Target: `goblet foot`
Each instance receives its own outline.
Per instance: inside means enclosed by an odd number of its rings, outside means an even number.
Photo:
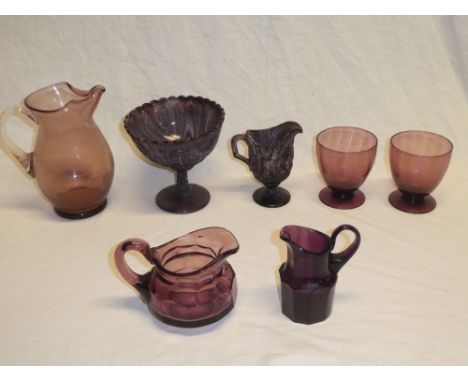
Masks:
[[[396,190],[389,194],[388,199],[391,205],[397,209],[404,212],[415,214],[422,214],[430,212],[435,209],[437,204],[435,200],[430,194],[423,198],[419,198],[411,199],[408,195],[404,197],[403,193],[398,190]]]
[[[73,213],[62,211],[56,208],[54,208],[55,213],[59,216],[63,218],[76,220],[79,219],[87,218],[95,215],[102,211],[106,206],[107,204],[107,199],[106,199],[97,207],[91,210],[82,212],[74,213]]]
[[[365,201],[365,196],[363,192],[358,189],[351,193],[343,193],[342,198],[335,190],[335,192],[328,187],[324,187],[319,194],[319,199],[325,204],[333,208],[346,210],[347,209],[353,209],[358,207],[362,205]]]
[[[261,187],[254,192],[253,197],[254,201],[258,204],[265,207],[271,208],[275,208],[280,207],[286,204],[290,201],[290,193],[285,189],[281,187],[277,187],[272,189],[265,187]]]
[[[205,188],[196,184],[189,184],[190,193],[186,196],[179,196],[176,191],[176,185],[169,186],[160,191],[156,196],[155,202],[160,209],[173,213],[184,214],[197,211],[205,207],[210,202],[210,192]]]

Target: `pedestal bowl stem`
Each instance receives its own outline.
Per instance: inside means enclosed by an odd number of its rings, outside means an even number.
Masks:
[[[177,171],[176,184],[176,195],[181,198],[188,197],[190,194],[190,187],[189,187],[187,171],[183,170],[184,171]]]

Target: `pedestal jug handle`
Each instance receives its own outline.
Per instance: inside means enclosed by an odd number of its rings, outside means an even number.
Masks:
[[[249,164],[249,159],[244,156],[240,154],[239,155],[237,144],[239,140],[243,140],[246,141],[246,135],[244,134],[237,134],[231,138],[231,147],[234,157],[241,160],[247,164],[248,166]]]
[[[339,253],[330,253],[330,259],[329,263],[330,271],[334,273],[338,273],[343,266],[355,253],[359,247],[361,238],[358,230],[354,227],[350,225],[340,225],[332,232],[330,246],[330,252],[334,248],[336,241],[337,236],[344,230],[349,230],[353,232],[355,236],[354,241],[343,251]]]
[[[131,238],[124,241],[120,243],[117,247],[115,251],[114,258],[116,266],[118,270],[122,276],[128,283],[134,287],[141,285],[145,286],[147,282],[143,275],[138,274],[131,269],[126,262],[124,257],[126,252],[130,250],[134,250],[140,252],[151,264],[155,264],[154,263],[151,256],[151,250],[149,244],[144,240],[135,238]]]
[[[26,153],[11,140],[8,137],[6,133],[6,126],[8,119],[12,116],[16,116],[19,118],[26,116],[28,118],[32,120],[34,119],[28,111],[21,106],[15,106],[11,107],[3,112],[0,119],[0,139],[3,145],[8,152],[20,165],[26,172],[30,177],[34,177],[33,153]]]

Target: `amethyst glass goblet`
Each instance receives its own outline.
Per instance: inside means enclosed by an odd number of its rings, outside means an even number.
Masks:
[[[364,193],[358,189],[363,183],[367,177],[373,165],[375,159],[377,148],[377,139],[375,135],[364,129],[356,127],[346,126],[339,126],[326,129],[319,133],[316,139],[317,145],[316,149],[320,171],[328,187],[326,187],[320,191],[319,196],[320,200],[325,204],[331,207],[339,209],[350,209],[358,207],[364,203],[365,199]]]
[[[197,184],[188,184],[187,171],[200,162],[213,150],[218,140],[225,115],[223,108],[215,102],[201,97],[187,96],[163,98],[146,103],[130,112],[125,118],[124,125],[126,130],[139,150],[149,159],[161,165],[175,170],[177,174],[176,184],[165,188],[156,195],[156,204],[163,210],[175,213],[189,213],[199,210],[207,205],[210,199],[210,195],[207,189]]]
[[[425,131],[403,131],[392,136],[390,143],[390,163],[392,175],[398,189],[389,195],[389,202],[396,208],[405,212],[417,214],[431,212],[436,206],[436,200],[429,194],[435,189],[442,179],[448,167],[453,149],[453,145],[450,140],[440,135]]]

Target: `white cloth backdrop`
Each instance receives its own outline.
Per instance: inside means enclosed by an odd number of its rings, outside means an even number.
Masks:
[[[108,87],[94,116],[113,151],[116,168],[108,206],[101,214],[83,221],[66,221],[56,216],[31,182],[1,152],[0,225],[0,364],[468,364],[468,252],[467,248],[468,184],[468,18],[454,17],[0,17],[0,109],[4,109],[40,87],[64,80],[84,89],[100,83]],[[204,226],[223,226],[234,232],[240,243],[240,251],[229,259],[237,274],[239,293],[235,309],[219,323],[196,329],[179,329],[157,322],[129,286],[117,275],[112,258],[114,247],[127,237],[140,237],[156,245]],[[142,161],[133,151],[120,125],[126,113],[140,104],[158,97],[181,94],[201,95],[215,100],[225,108],[226,118],[217,147],[208,158],[189,172],[189,179],[210,189],[212,200],[204,210],[184,217],[163,212],[153,204],[155,192],[174,181],[173,173]],[[285,259],[286,249],[277,234],[286,223],[310,226],[328,233],[342,222],[355,225],[362,233],[362,247],[339,274],[333,313],[326,322],[309,326],[292,323],[280,310],[277,269]],[[401,213],[388,205],[387,196],[394,188],[388,165],[388,140],[393,133],[409,129],[425,129],[443,134],[455,143],[452,161],[445,178],[433,194],[439,205],[431,214],[416,216]],[[325,207],[316,196],[324,184],[318,172],[313,139],[325,127],[344,124],[360,126],[374,132],[380,140],[374,168],[362,188],[368,199],[358,210],[340,211]],[[291,203],[280,209],[265,209],[254,204],[250,195],[259,185],[242,162],[233,159],[228,146],[229,137],[244,130],[269,127],[291,119],[303,125],[304,133],[296,138],[294,168],[283,185],[292,192]],[[34,132],[13,120],[8,133],[27,149]],[[129,256],[137,270],[146,270],[144,259]],[[343,235],[338,244],[344,246],[351,236]]]

